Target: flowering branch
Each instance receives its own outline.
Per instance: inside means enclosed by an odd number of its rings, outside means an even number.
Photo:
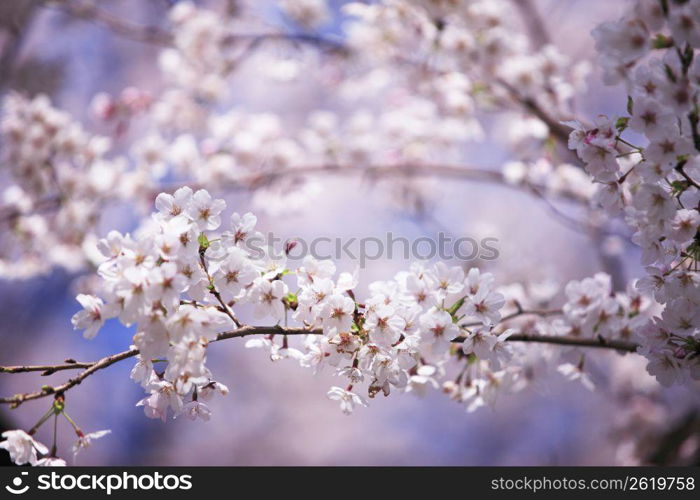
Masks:
[[[62,384],[54,387],[45,386],[40,390],[32,393],[18,394],[10,397],[0,398],[0,404],[9,404],[16,407],[26,401],[39,399],[54,394],[61,394],[79,384],[89,376],[120,361],[139,355],[139,349],[131,349],[112,355],[93,362],[79,362],[51,365],[15,366],[0,366],[0,373],[17,373],[39,371],[44,371],[43,375],[48,375],[64,370],[87,368],[84,372]],[[549,336],[529,334],[514,334],[505,339],[509,341],[542,343],[580,347],[606,348],[634,353],[637,349],[638,345],[632,342],[613,340],[607,340],[601,337],[594,339],[590,339],[562,336]],[[323,335],[323,329],[310,329],[298,327],[264,326],[253,326],[247,325],[233,330],[220,333],[212,342],[235,338],[241,338],[254,335],[283,335],[287,336],[304,335]],[[549,315],[559,311],[519,311],[503,318],[503,321],[525,315]],[[452,343],[460,343],[465,342],[466,336],[460,336],[453,339]]]

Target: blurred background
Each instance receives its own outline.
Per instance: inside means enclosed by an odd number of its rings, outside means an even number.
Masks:
[[[561,380],[502,399],[494,410],[485,407],[471,414],[435,390],[422,399],[410,394],[377,400],[346,418],[324,394],[335,381],[329,373],[314,376],[291,361],[271,362],[265,351],[245,349],[243,342],[231,341],[210,350],[208,366],[230,388],[230,395],[212,402],[212,421],[169,420],[167,424],[146,418],[135,403],[143,397],[142,388],[128,379],[131,363],[119,363],[89,379],[68,394],[68,411],[86,432],[106,428],[113,432],[78,457],[78,465],[603,465],[657,462],[688,463],[698,459],[696,442],[674,449],[669,440],[697,432],[697,419],[683,402],[692,396],[682,388],[662,392],[645,372],[643,359],[604,351],[590,357],[597,392]],[[558,286],[601,270],[601,262],[583,233],[560,222],[542,200],[499,186],[450,181],[439,185],[439,196],[432,200],[430,210],[419,213],[386,207],[390,192],[377,189],[367,180],[329,176],[319,180],[308,202],[291,212],[260,214],[258,228],[283,237],[383,236],[387,231],[411,239],[446,231],[454,235],[498,238],[499,260],[489,264],[502,284],[518,282],[526,286]],[[161,47],[122,36],[101,23],[82,19],[49,2],[18,0],[0,3],[0,91],[18,90],[32,96],[42,92],[91,130],[102,132],[88,110],[97,92],[117,93],[133,85],[157,94],[163,83],[154,66]],[[24,281],[0,281],[0,365],[59,362],[65,358],[90,361],[129,347],[133,332],[112,321],[90,342],[71,329],[70,318],[78,309],[73,286],[76,275],[58,269],[48,275]],[[234,103],[250,111],[279,113],[292,119],[332,106],[331,94],[313,70],[284,85],[260,79],[254,60],[240,68],[231,79]],[[539,11],[556,46],[573,60],[595,60],[590,32],[598,23],[619,17],[627,2],[599,0],[541,0],[526,3]],[[99,2],[100,8],[140,26],[164,26],[171,1],[108,0]],[[577,102],[584,116],[621,112],[625,89],[603,87],[594,65],[586,93]],[[493,137],[500,124],[494,119],[483,143],[466,144],[462,153],[474,165],[496,165],[510,158]],[[0,429],[29,428],[47,409],[44,401],[26,403],[16,410],[0,406]],[[373,280],[388,279],[410,263],[399,258],[370,262],[361,273],[360,290]],[[37,389],[47,380],[37,375],[0,375],[1,395]],[[229,212],[256,210],[255,193],[238,193],[227,198]],[[637,251],[621,243],[624,267],[618,270],[629,278],[639,274]],[[320,33],[342,39],[341,1],[332,1],[333,20]],[[256,4],[273,25],[291,26],[273,1]],[[129,215],[117,213],[104,219],[101,236],[114,226],[129,228]],[[64,421],[58,449],[67,450],[74,436]],[[353,270],[355,263],[349,260],[339,262],[340,270]],[[68,375],[60,373],[51,377],[57,384]],[[218,6],[216,1],[195,3]]]

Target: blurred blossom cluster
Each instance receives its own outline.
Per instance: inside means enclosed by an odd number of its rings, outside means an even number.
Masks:
[[[118,362],[135,361],[130,376],[146,394],[131,402],[152,419],[213,420],[215,401],[228,394],[230,383],[207,364],[210,351],[248,347],[333,378],[325,393],[346,415],[362,413],[371,400],[407,393],[426,398],[439,393],[470,412],[497,411],[523,396],[547,393],[556,380],[604,397],[614,421],[594,422],[614,436],[615,463],[680,462],[700,453],[696,416],[672,456],[660,454],[673,421],[696,413],[700,375],[700,62],[700,0],[637,0],[629,2],[621,19],[602,22],[587,39],[597,58],[581,58],[554,35],[538,13],[538,3],[522,0],[385,0],[369,3],[311,0],[268,2],[173,2],[159,26],[141,26],[106,11],[98,4],[59,0],[56,8],[158,48],[148,67],[149,81],[90,96],[89,118],[67,112],[45,94],[31,95],[18,87],[3,94],[1,119],[0,278],[14,284],[67,271],[80,308],[71,323],[92,340],[105,325],[119,322],[130,347],[92,362],[0,367],[0,373],[79,371],[72,378],[0,398],[10,408],[50,401],[48,410],[34,426],[3,432],[0,445],[16,464],[65,465],[63,449],[48,446],[50,420],[65,419],[77,437],[74,454],[110,432],[83,433],[69,404],[83,380]],[[414,262],[390,276],[309,256],[292,266],[292,245],[253,253],[248,242],[261,239],[259,220],[300,232],[315,227],[300,214],[313,213],[341,235],[351,225],[367,235],[387,214],[397,212],[414,221],[439,223],[435,207],[449,199],[447,214],[473,221],[483,212],[528,215],[527,197],[546,207],[551,218],[580,234],[587,254],[598,256],[596,268],[569,280],[541,280],[540,268],[548,265],[541,242],[532,264],[517,260],[517,274],[493,258],[469,262]],[[618,86],[613,116],[606,116],[587,95],[599,82]],[[490,183],[499,195],[454,196],[455,181]],[[367,180],[380,203],[374,210],[352,179]],[[246,96],[262,92],[262,104],[248,105]]]

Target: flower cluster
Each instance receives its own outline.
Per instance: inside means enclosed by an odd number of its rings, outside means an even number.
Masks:
[[[450,341],[460,335],[459,322],[476,321],[463,348],[498,362],[507,351],[491,330],[499,321],[504,297],[493,290],[493,276],[472,269],[465,278],[461,269],[438,264],[434,269],[415,268],[391,281],[371,284],[371,296],[361,304],[354,299],[357,276],[342,272],[336,279],[334,263],[307,258],[295,272],[298,292],[290,294],[284,255],[253,255],[243,243],[254,234],[256,219],[250,214],[233,214],[228,230],[218,234],[224,203],[203,190],[195,192],[185,186],[171,195],[163,193],[156,198],[157,213],[132,236],[112,232],[98,245],[105,259],[97,271],[105,283],[100,297],[79,294],[78,300],[84,308],[72,320],[91,339],[108,318],[117,317],[124,325],[138,325],[133,341],[141,355],[131,375],[151,394],[140,402],[148,416],[165,419],[168,411],[207,418],[210,411],[201,400],[215,392],[227,393],[225,386],[213,380],[205,364],[207,347],[217,336],[241,324],[233,310],[244,304],[252,305],[254,318],[273,320],[276,325],[293,318],[309,332],[302,351],[289,347],[286,335],[282,344],[275,343],[275,334],[249,341],[248,345],[269,347],[273,359],[294,358],[307,367],[332,366],[349,381],[348,389],[333,388],[329,394],[342,400],[345,410],[361,396],[349,395],[352,386],[366,380],[370,397],[380,391],[388,395],[392,386],[404,390],[422,364],[440,364],[450,349]]]
[[[122,174],[123,166],[120,162],[103,158],[110,146],[109,138],[90,135],[66,114],[53,108],[45,96],[28,99],[18,94],[10,94],[5,100],[5,111],[0,126],[3,138],[3,163],[8,166],[11,179],[2,190],[0,202],[1,224],[9,226],[9,231],[2,230],[7,239],[0,254],[0,275],[7,277],[24,277],[48,271],[54,264],[76,270],[85,265],[87,258],[81,244],[91,232],[100,214],[99,203],[113,196],[116,180]]]
[[[607,339],[631,339],[636,338],[636,333],[649,318],[652,306],[650,296],[645,295],[638,290],[634,282],[629,285],[626,293],[618,292],[613,292],[609,275],[598,272],[595,276],[578,281],[570,281],[565,288],[565,292],[567,300],[563,307],[564,321],[561,326],[566,334],[576,337],[581,336],[591,338],[598,336]]]
[[[592,32],[610,83],[624,79],[629,92],[627,109],[628,115],[615,118],[600,116],[591,127],[573,121],[569,145],[585,163],[586,169],[597,183],[596,200],[612,214],[621,213],[634,232],[631,240],[641,248],[646,274],[636,285],[665,306],[661,314],[645,325],[635,324],[634,331],[640,333],[644,353],[649,359],[648,371],[666,386],[700,378],[700,277],[697,266],[700,259],[700,136],[698,112],[700,89],[700,60],[695,52],[700,45],[700,2],[661,2],[641,0],[621,21],[600,25]],[[644,146],[636,146],[621,136],[628,130],[643,136]],[[654,50],[659,56],[646,58]]]
[[[33,437],[34,431],[26,432],[22,430],[11,430],[1,433],[5,441],[0,441],[0,449],[5,449],[10,454],[10,458],[15,464],[20,465],[28,464],[34,466],[54,467],[59,466],[66,466],[66,461],[56,456],[56,446],[54,445],[51,450]],[[86,434],[74,425],[74,427],[78,439],[72,447],[74,461],[81,450],[90,446],[92,441],[108,435],[111,431],[105,430]],[[55,411],[52,407],[47,416],[58,416],[62,410]],[[72,423],[71,417],[66,417]],[[46,421],[46,416],[41,420]]]
[[[225,202],[213,199],[207,191],[182,187],[172,195],[161,193],[156,200],[157,211],[133,236],[112,232],[99,245],[105,259],[98,270],[104,284],[101,297],[82,295],[77,297],[84,309],[74,315],[73,324],[92,338],[107,318],[116,317],[125,325],[137,325],[133,341],[140,353],[131,375],[150,394],[139,403],[148,417],[165,419],[169,412],[208,419],[211,411],[203,401],[216,392],[225,394],[228,388],[214,380],[205,364],[208,344],[223,338],[244,336],[238,311],[248,306],[256,319],[274,322],[265,335],[248,341],[246,346],[268,349],[272,360],[292,359],[315,371],[328,367],[348,382],[332,388],[327,395],[340,401],[344,413],[382,392],[386,397],[393,391],[422,393],[447,374],[447,361],[457,359],[463,366],[454,382],[446,382],[445,391],[472,409],[494,402],[495,394],[526,385],[526,369],[514,360],[509,319],[523,314],[521,302],[527,298],[509,299],[495,287],[494,275],[473,268],[467,271],[441,263],[428,267],[417,264],[388,281],[372,282],[367,299],[357,298],[358,275],[344,272],[337,275],[334,263],[307,257],[297,270],[286,269],[286,257],[271,250],[259,256],[245,246],[246,239],[255,235],[256,218],[251,214],[232,214],[228,229],[219,233]],[[567,301],[559,318],[551,322],[543,318],[526,326],[540,332],[583,338],[628,339],[649,305],[635,290],[612,297],[609,276],[600,275],[567,285]],[[290,345],[288,321],[299,324],[291,333],[306,336],[301,346]],[[516,308],[515,314],[504,319],[503,308]],[[564,359],[562,373],[572,379]],[[585,375],[581,366],[577,367],[578,378]],[[296,276],[294,288],[288,281]]]
[[[509,105],[510,99],[527,97],[557,114],[564,112],[573,93],[582,87],[582,77],[588,72],[588,62],[574,65],[552,45],[537,46],[521,31],[509,2],[498,0],[463,2],[442,2],[424,1],[407,3],[396,0],[387,0],[371,4],[352,3],[344,7],[346,13],[355,18],[348,28],[349,43],[369,60],[395,64],[417,73],[422,82],[418,90],[439,103],[443,114],[468,118],[476,108],[509,110],[508,121],[526,122],[532,139],[544,139],[548,125],[533,117],[524,117]],[[426,76],[426,64],[433,66]]]

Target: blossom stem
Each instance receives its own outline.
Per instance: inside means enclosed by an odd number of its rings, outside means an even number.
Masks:
[[[517,311],[505,316],[501,319],[499,323],[502,323],[511,319],[522,316],[529,315],[533,315],[537,316],[544,317],[561,314],[561,310],[524,310],[518,304],[518,309]],[[469,327],[478,326],[482,324],[481,322],[474,322],[460,325],[460,327]]]
[[[683,165],[679,165],[681,166],[676,167],[676,171],[684,177],[684,178],[688,183],[696,188],[700,189],[700,184],[692,179],[683,168]]]
[[[58,416],[54,411],[54,416],[53,437],[53,443],[51,449],[50,456],[55,457],[57,453],[57,428]]]
[[[77,434],[81,436],[82,432],[78,425],[75,422],[65,411],[61,411],[63,415],[71,425]]]
[[[616,140],[632,148],[636,151],[633,152],[638,152],[642,150],[642,148],[631,143],[619,136],[618,137],[617,135]]]
[[[54,415],[53,405],[40,419],[27,433],[27,434],[31,435],[35,434],[38,429],[48,420],[53,413]]]
[[[200,252],[200,260],[201,266],[207,277],[208,281],[210,285],[210,293],[216,298],[219,303],[221,307],[223,312],[233,321],[236,326],[240,328],[242,325],[236,318],[231,310],[228,306],[224,301],[220,293],[216,288],[213,280],[208,270],[208,267],[203,253]]]

